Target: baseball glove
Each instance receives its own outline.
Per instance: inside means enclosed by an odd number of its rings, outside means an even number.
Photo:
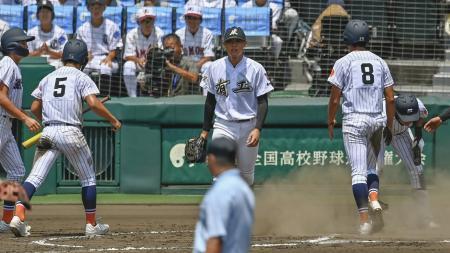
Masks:
[[[188,140],[185,147],[185,157],[188,162],[193,163],[200,163],[205,162],[206,154],[206,148],[207,140],[202,137],[195,137]]]
[[[390,144],[392,140],[392,134],[391,130],[387,127],[384,127],[383,132],[383,137],[386,145],[390,145]]]
[[[24,189],[19,183],[15,182],[7,181],[2,181],[4,182],[0,182],[0,200],[2,200],[14,202],[21,201],[21,202],[27,209],[31,209],[31,205],[29,204],[29,200],[26,193]]]

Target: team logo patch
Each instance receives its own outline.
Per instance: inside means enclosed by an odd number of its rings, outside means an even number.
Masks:
[[[57,39],[55,39],[51,41],[50,44],[50,48],[55,50],[59,48],[59,43]]]
[[[20,79],[16,79],[13,86],[13,89],[22,89],[22,80]]]
[[[238,35],[238,32],[236,28],[232,30],[229,35],[231,36],[232,35]]]
[[[219,79],[219,80],[215,86],[216,90],[216,94],[219,95],[226,96],[226,97],[228,96],[227,87],[230,82],[231,81],[227,80]]]
[[[108,45],[109,43],[108,42],[108,38],[107,34],[103,34],[103,36],[102,40],[103,44]]]
[[[117,39],[121,36],[120,35],[119,31],[115,31],[117,32],[114,32],[113,36],[116,40]]]
[[[66,39],[64,36],[62,36],[58,39],[58,43],[61,45],[63,45],[65,43]]]
[[[242,80],[238,82],[237,82],[236,86],[238,87],[232,89],[234,93],[246,92],[250,92],[253,91],[253,88],[248,80]]]

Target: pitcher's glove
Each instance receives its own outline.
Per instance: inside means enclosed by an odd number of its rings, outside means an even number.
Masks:
[[[185,147],[185,156],[186,160],[190,163],[200,163],[205,162],[206,154],[206,148],[207,140],[202,137],[195,137],[188,140]]]
[[[415,139],[413,142],[412,146],[413,158],[414,165],[418,166],[421,165],[422,154],[421,149],[419,146],[419,143],[420,139]]]
[[[27,209],[31,209],[31,205],[30,205],[28,197],[24,189],[20,184],[16,182],[7,181],[4,181],[0,182],[0,200],[15,202],[20,201]]]

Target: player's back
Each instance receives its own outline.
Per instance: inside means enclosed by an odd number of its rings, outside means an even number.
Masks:
[[[63,123],[73,125],[82,125],[82,103],[85,96],[98,93],[98,89],[89,77],[81,71],[73,67],[61,67],[48,75],[41,81],[38,88],[33,92],[33,96],[39,98],[39,94],[43,104],[42,112],[44,124],[56,123]]]
[[[374,113],[378,114],[382,112],[383,104],[384,89],[389,86],[394,84],[388,67],[383,59],[369,51],[353,51],[336,61],[332,72],[328,81],[341,89],[343,96],[343,101],[342,108],[344,114],[351,113]]]

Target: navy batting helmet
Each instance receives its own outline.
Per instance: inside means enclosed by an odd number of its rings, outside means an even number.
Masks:
[[[420,116],[419,107],[418,101],[414,95],[410,95],[402,94],[395,98],[396,117],[402,121],[405,122],[414,122],[418,120]]]
[[[2,36],[1,39],[1,47],[4,54],[7,55],[12,52],[13,52],[22,57],[24,57],[28,56],[29,52],[30,51],[19,43],[23,41],[28,42],[33,40],[36,38],[33,36],[28,36],[22,29],[15,27],[8,29]]]
[[[367,43],[369,40],[369,28],[366,22],[361,20],[350,20],[346,26],[343,35],[344,39],[344,43],[348,45],[351,45],[355,44],[359,42],[363,42]]]
[[[37,11],[36,15],[38,16],[40,11],[44,8],[49,9],[52,13],[52,19],[54,19],[55,15],[54,11],[54,7],[52,3],[48,0],[43,0],[38,2]]]
[[[64,62],[68,61],[72,61],[80,64],[83,66],[87,64],[88,58],[88,52],[86,43],[81,40],[75,39],[70,39],[65,45],[63,50],[62,61]]]

